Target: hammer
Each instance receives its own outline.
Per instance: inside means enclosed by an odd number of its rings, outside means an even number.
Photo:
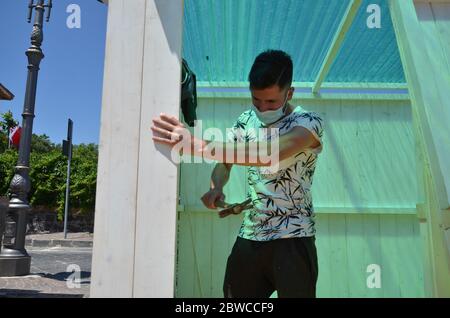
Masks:
[[[244,210],[248,209],[252,207],[252,199],[250,198],[240,203],[238,203],[230,204],[223,201],[217,201],[215,205],[220,208],[223,208],[219,211],[219,215],[221,219],[229,215],[234,214],[236,215],[241,213]]]

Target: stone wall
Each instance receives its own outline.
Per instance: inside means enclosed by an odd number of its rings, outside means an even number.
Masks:
[[[51,233],[62,232],[64,228],[64,222],[57,219],[57,210],[44,207],[32,207],[31,211],[28,214],[27,234]],[[68,226],[68,231],[73,233],[76,232],[93,232],[94,224],[94,212],[82,213],[73,210],[69,213]],[[8,205],[9,200],[4,197],[0,197],[0,204]]]

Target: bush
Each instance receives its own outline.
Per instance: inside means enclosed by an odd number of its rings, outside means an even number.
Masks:
[[[64,213],[67,170],[67,158],[62,153],[62,145],[52,143],[47,135],[39,135],[33,134],[31,142],[30,167],[30,175],[31,187],[29,195],[29,202],[34,207],[43,207],[47,209],[57,209],[58,217],[61,221]],[[73,145],[73,154],[71,168],[70,193],[69,206],[72,212],[78,212],[82,213],[94,211],[95,207],[96,184],[98,153],[98,146],[94,144]],[[9,195],[9,186],[14,174],[14,168],[17,164],[18,154],[17,149],[8,149],[8,137],[7,133],[10,127],[15,127],[18,123],[10,111],[0,115],[0,196]]]
[[[67,170],[67,158],[61,153],[61,148],[58,144],[50,151],[42,153],[33,151],[30,158],[30,173],[31,187],[29,195],[30,204],[35,207],[44,207],[57,210],[59,219],[61,220],[64,212],[66,184]],[[86,145],[82,144],[74,146],[71,168],[70,193],[70,198],[69,205],[72,211],[76,210],[81,213],[95,210],[96,179],[97,173],[98,147],[93,144]],[[0,154],[0,187],[1,195],[8,194],[9,185],[14,174],[14,167],[17,163],[18,154],[16,150],[10,149]]]
[[[16,150],[12,149],[9,149],[4,151],[4,152],[0,154],[0,196],[6,195],[9,188],[10,183],[14,174],[14,168],[17,164],[18,154]]]

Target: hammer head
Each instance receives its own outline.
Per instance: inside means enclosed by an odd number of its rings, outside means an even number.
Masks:
[[[240,203],[228,204],[222,201],[221,202],[217,202],[216,205],[217,206],[224,209],[219,211],[219,218],[223,218],[229,215],[234,214],[236,215],[241,213],[242,211],[251,207],[252,205],[251,206],[252,199],[248,199],[243,202]]]

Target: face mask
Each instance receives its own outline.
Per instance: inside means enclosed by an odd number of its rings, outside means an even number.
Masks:
[[[257,117],[263,124],[268,125],[269,125],[276,122],[284,116],[287,106],[286,102],[287,104],[288,95],[287,95],[282,107],[279,108],[275,110],[270,110],[262,112],[258,110],[256,106],[252,104],[252,109],[255,113]]]

